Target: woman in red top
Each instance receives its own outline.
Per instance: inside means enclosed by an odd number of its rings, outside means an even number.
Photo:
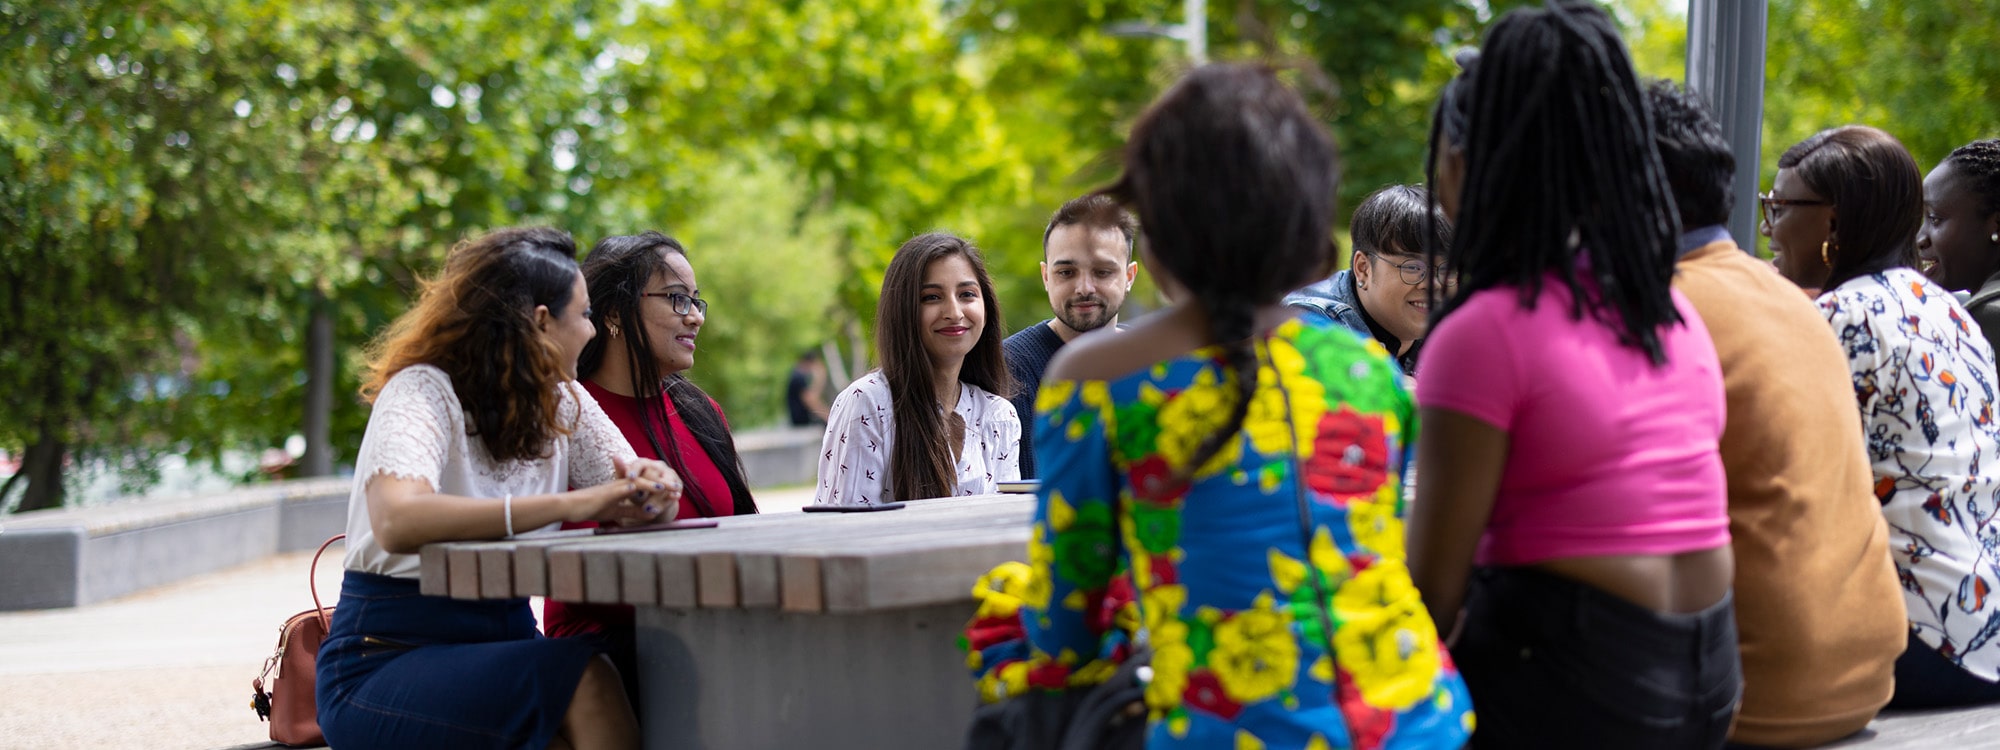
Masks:
[[[715,401],[684,376],[694,363],[697,337],[705,321],[706,301],[701,299],[685,249],[678,241],[654,230],[635,235],[606,237],[596,244],[582,264],[599,335],[588,343],[578,358],[577,375],[639,456],[664,461],[682,476],[685,489],[676,519],[757,514],[728,425]],[[619,668],[636,703],[634,620],[631,606],[574,604],[549,600],[544,606],[544,631],[549,637],[581,636],[597,638]]]

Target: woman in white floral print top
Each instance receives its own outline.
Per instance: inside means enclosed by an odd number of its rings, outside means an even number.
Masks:
[[[877,312],[877,348],[882,367],[847,387],[832,404],[819,465],[815,504],[862,505],[995,492],[999,482],[1019,479],[1020,421],[1008,398],[1013,386],[1002,358],[1002,320],[980,252],[968,241],[946,233],[929,233],[901,245],[886,272]]]
[[[1897,663],[1893,707],[1920,708],[2000,702],[2000,553],[1990,545],[2000,536],[2000,424],[1995,423],[1996,381],[1993,351],[1970,314],[1947,292],[1910,266],[1918,262],[1914,246],[1921,208],[1921,176],[1912,157],[1892,136],[1870,127],[1848,126],[1821,132],[1783,153],[1772,191],[1762,197],[1765,225],[1779,270],[1804,288],[1826,288],[1817,301],[1847,353],[1880,501],[1891,533],[1891,556],[1901,579],[1911,632],[1909,646]]]

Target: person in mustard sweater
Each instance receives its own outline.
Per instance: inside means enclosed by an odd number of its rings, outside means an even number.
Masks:
[[[1811,301],[1769,267],[1738,248],[1724,227],[1731,211],[1735,160],[1719,126],[1697,96],[1664,79],[1648,86],[1655,140],[1683,225],[1674,283],[1706,322],[1724,375],[1727,421],[1719,444],[1727,480],[1739,644],[1744,679],[1742,703],[1729,739],[1737,743],[1768,747],[1813,747],[1859,731],[1891,697],[1895,662],[1905,645],[1905,611],[1887,548],[1888,532],[1871,489],[1872,480],[1842,349]]]

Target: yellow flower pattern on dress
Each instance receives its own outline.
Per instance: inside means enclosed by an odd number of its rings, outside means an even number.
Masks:
[[[1036,445],[1042,482],[1027,555],[1031,582],[1008,582],[1006,592],[1018,598],[1024,645],[993,635],[1007,621],[984,617],[968,658],[984,693],[1095,684],[1125,640],[1151,648],[1148,747],[1315,748],[1456,747],[1468,739],[1472,706],[1403,567],[1401,480],[1416,426],[1414,404],[1382,348],[1337,327],[1291,320],[1256,345],[1256,378],[1243,424],[1199,468],[1191,465],[1200,444],[1225,426],[1238,397],[1237,377],[1216,348],[1202,349],[1111,381],[1044,382],[1036,400]],[[1104,605],[1123,590],[1136,602],[1137,617],[1107,614]],[[1293,495],[1303,483],[1311,524],[1303,536]]]
[[[1357,574],[1335,597],[1336,613],[1342,624],[1335,636],[1335,649],[1341,668],[1352,674],[1364,699],[1373,705],[1399,709],[1409,707],[1432,695],[1431,685],[1442,665],[1435,626],[1427,616],[1418,593],[1400,559],[1384,559]]]
[[[1258,597],[1251,609],[1236,613],[1214,626],[1215,647],[1210,656],[1210,662],[1230,698],[1242,703],[1252,703],[1273,697],[1295,684],[1298,672],[1299,646],[1291,631],[1291,621],[1288,613],[1275,608],[1273,598],[1267,593]]]

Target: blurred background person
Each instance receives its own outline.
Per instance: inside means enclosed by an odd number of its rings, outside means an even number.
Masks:
[[[789,422],[793,427],[823,427],[827,420],[829,412],[822,396],[827,384],[827,369],[821,352],[815,347],[802,351],[789,373],[786,391],[786,404]]]

